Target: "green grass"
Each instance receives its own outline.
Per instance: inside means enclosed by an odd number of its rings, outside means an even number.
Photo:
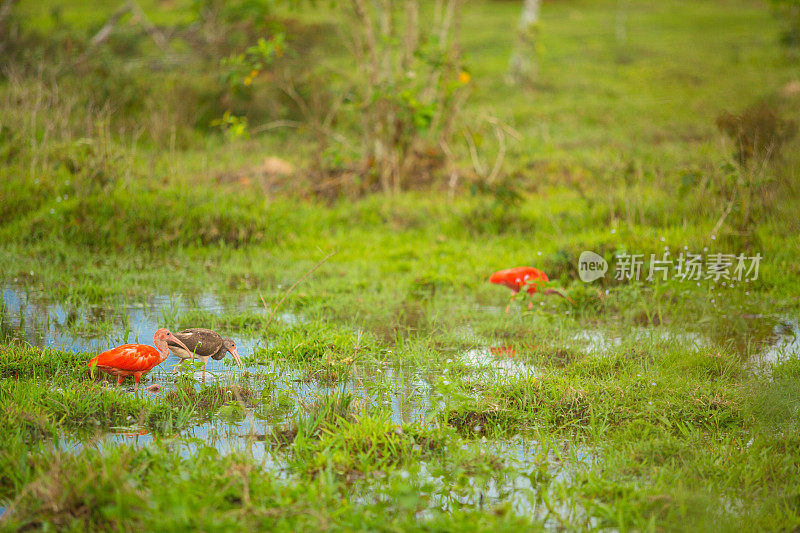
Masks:
[[[202,386],[156,369],[149,377],[168,386],[157,398],[108,387],[116,379],[90,375],[85,363],[92,355],[22,346],[19,319],[0,305],[0,508],[0,529],[127,530],[199,529],[352,530],[791,530],[800,528],[799,355],[764,370],[751,359],[775,340],[776,325],[798,320],[798,138],[762,174],[734,165],[735,145],[715,128],[716,116],[764,100],[785,118],[798,121],[797,69],[777,43],[780,26],[763,3],[747,1],[645,3],[577,0],[543,3],[537,83],[518,89],[504,83],[519,3],[486,0],[464,4],[461,28],[470,95],[465,106],[481,157],[491,164],[498,146],[478,116],[495,116],[520,133],[521,141],[509,141],[500,183],[486,184],[474,176],[466,146],[455,146],[460,181],[388,196],[314,195],[307,163],[318,149],[312,128],[254,130],[275,119],[303,120],[294,103],[263,75],[253,85],[251,98],[226,87],[218,56],[241,50],[258,29],[236,25],[215,48],[179,47],[166,56],[126,18],[101,50],[76,60],[115,7],[97,2],[72,3],[51,15],[52,2],[20,2],[14,12],[15,35],[0,82],[0,284],[25,292],[41,333],[53,325],[46,306],[60,303],[74,319],[57,330],[69,336],[122,337],[132,325],[119,308],[166,298],[151,314],[169,328],[204,326],[258,341],[260,348],[244,354],[248,374]],[[593,250],[610,261],[621,251],[660,256],[665,246],[672,252],[762,253],[760,278],[750,283],[623,282],[609,275],[589,285],[579,281],[576,264],[582,251]],[[290,28],[288,68],[348,73],[351,66],[333,26],[343,15],[335,9],[293,10],[281,4],[271,14]],[[509,291],[486,281],[494,270],[525,264],[539,267],[576,302],[538,295],[509,302]],[[180,32],[197,18],[189,2],[140,2],[154,24]],[[227,140],[209,127],[226,109],[248,117],[255,134],[249,139]],[[286,159],[300,170],[292,177],[264,175],[261,162],[270,155]],[[122,429],[152,433],[146,444],[117,443],[105,437]],[[335,127],[348,139],[359,116],[349,112]],[[350,166],[351,147],[333,144],[330,155]],[[332,251],[333,255],[283,300],[288,288]],[[609,342],[603,355],[591,350],[593,337]],[[478,366],[468,354],[488,354],[489,364]],[[211,294],[221,311],[198,304]],[[755,198],[748,224],[743,197]],[[731,213],[711,235],[733,196]]]

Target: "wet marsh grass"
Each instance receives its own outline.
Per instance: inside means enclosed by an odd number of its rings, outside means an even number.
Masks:
[[[675,340],[644,342],[633,336],[603,355],[593,354],[566,361],[520,356],[540,365],[540,373],[527,376],[477,375],[456,358],[446,362],[432,345],[441,340],[428,338],[394,344],[388,362],[401,374],[420,375],[434,394],[430,422],[395,424],[378,399],[390,382],[364,380],[367,396],[352,395],[338,384],[327,392],[302,399],[274,386],[288,375],[280,366],[264,371],[254,364],[248,377],[266,385],[260,394],[243,382],[177,390],[154,402],[132,397],[124,390],[108,390],[89,381],[86,373],[69,372],[82,358],[72,354],[16,346],[2,357],[4,420],[12,446],[2,454],[4,468],[16,470],[2,484],[14,506],[13,521],[26,516],[51,523],[102,523],[103,517],[62,495],[49,495],[53,508],[36,504],[22,488],[41,496],[39,484],[67,483],[71,474],[36,462],[24,468],[12,467],[21,450],[39,450],[63,431],[103,428],[138,425],[168,434],[239,401],[232,398],[233,387],[260,418],[272,420],[272,433],[263,441],[290,465],[290,487],[305,484],[342,495],[363,489],[397,497],[415,489],[412,508],[428,509],[430,480],[419,472],[420,464],[437,471],[437,502],[480,501],[471,490],[521,474],[503,456],[480,450],[489,443],[509,441],[523,434],[540,448],[536,467],[529,471],[535,498],[555,498],[601,525],[642,524],[654,519],[667,524],[683,515],[675,508],[691,509],[697,520],[708,520],[716,497],[741,498],[745,491],[732,481],[743,475],[750,479],[746,486],[753,490],[767,478],[774,487],[787,486],[797,470],[793,437],[797,407],[793,393],[798,374],[794,359],[777,366],[773,382],[754,375],[741,358],[716,346],[696,347]],[[791,519],[781,508],[792,496],[756,491],[757,497],[739,509],[752,524],[777,524]],[[143,461],[142,451],[121,447],[97,456],[59,456],[63,464],[107,462],[112,469],[118,453],[130,454],[129,461]],[[150,495],[157,492],[147,470],[134,470],[123,477]],[[339,343],[330,343],[337,336],[328,331],[317,336],[320,345],[352,349],[354,336],[343,335]],[[322,350],[315,358],[283,359],[282,364],[298,366],[295,372],[315,371]],[[215,510],[244,503],[245,488],[225,489],[238,504],[213,498]],[[222,457],[227,468],[248,470],[251,459]],[[371,509],[380,502],[346,499],[345,508]],[[544,513],[573,525],[583,523],[576,513]],[[160,464],[172,462],[168,450],[153,449]],[[268,474],[248,489],[252,505],[257,493],[253,487],[271,478]],[[51,510],[70,508],[70,500],[77,506],[67,517]],[[56,394],[41,381],[49,379],[63,389]],[[71,491],[77,494],[94,489],[78,482]],[[242,413],[220,413],[221,421],[246,416]],[[595,458],[586,463],[579,456],[587,452]],[[757,461],[750,453],[772,454]],[[568,480],[559,478],[564,467],[570,472]],[[217,453],[201,448],[198,457]],[[609,515],[605,506],[614,506],[618,514]],[[58,452],[39,451],[41,459]],[[29,357],[39,365],[21,365]],[[185,457],[178,468],[191,468]],[[305,496],[294,500],[301,509]],[[585,465],[569,471],[568,464]]]
[[[348,379],[351,371],[351,367],[344,365],[333,363],[329,363],[321,368],[307,368],[304,373],[299,379],[300,381],[317,383],[323,386],[330,386],[344,381]]]
[[[179,325],[177,329],[183,329],[193,327],[197,324],[202,324],[207,328],[243,334],[260,335],[268,335],[277,328],[269,328],[268,317],[265,313],[253,311],[246,311],[239,313],[229,312],[221,314],[200,310],[193,310],[180,313],[176,320]]]
[[[0,360],[0,379],[23,378],[39,381],[49,381],[68,382],[76,379],[80,380],[89,378],[88,368],[82,367],[80,363],[87,361],[90,357],[78,352],[64,352],[56,350],[36,348],[17,342],[2,345],[3,356]]]
[[[3,526],[16,529],[41,527],[45,524],[96,529],[119,527],[121,517],[129,517],[124,527],[147,528],[166,523],[162,517],[169,516],[169,523],[176,526],[189,524],[204,529],[270,526],[283,530],[334,527],[344,529],[406,528],[415,522],[416,513],[426,508],[426,499],[415,492],[412,480],[394,477],[391,492],[403,495],[397,499],[387,499],[385,494],[375,494],[360,502],[331,489],[331,483],[323,478],[305,483],[289,483],[253,468],[247,457],[238,455],[219,456],[201,454],[204,461],[214,460],[212,468],[195,468],[195,459],[162,449],[146,452],[128,447],[120,447],[103,454],[85,453],[75,455],[51,452],[44,454],[31,467],[29,488],[12,501],[9,508],[11,514]],[[493,516],[467,508],[446,513],[432,511],[426,522],[426,530],[446,531],[454,521],[467,527],[478,528],[492,524],[507,528],[519,527],[529,522],[508,513]],[[262,512],[249,512],[255,508]]]
[[[347,481],[373,473],[394,470],[403,465],[418,462],[437,446],[425,433],[415,435],[407,433],[403,428],[392,423],[388,416],[365,415],[352,420],[340,418],[332,424],[321,425],[318,430],[318,438],[309,440],[301,437],[301,433],[295,438],[291,464],[294,469],[315,477],[323,473],[340,477]]]
[[[442,454],[450,439],[449,434],[420,424],[404,425],[394,423],[391,419],[391,413],[379,408],[370,407],[344,390],[335,390],[315,397],[309,404],[304,404],[290,426],[280,428],[273,433],[273,441],[280,446],[291,444],[290,463],[294,469],[315,478],[321,474],[332,475],[349,483],[370,474],[387,472],[417,462],[435,453]]]
[[[216,384],[207,384],[197,387],[195,381],[185,382],[179,380],[177,386],[164,394],[163,401],[173,407],[188,407],[199,413],[213,413],[224,405],[236,402],[240,402],[247,406],[252,407],[256,401],[256,397],[252,388],[245,384],[241,385],[236,383],[226,386]]]
[[[370,333],[354,329],[355,325],[351,327],[322,320],[309,320],[302,323],[279,328],[273,334],[265,333],[271,346],[256,351],[252,357],[253,362],[266,362],[274,360],[292,361],[298,363],[325,363],[340,362],[347,364],[360,359],[374,359],[380,350],[380,346]]]

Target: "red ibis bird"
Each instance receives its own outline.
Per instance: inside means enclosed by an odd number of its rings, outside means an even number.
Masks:
[[[128,376],[133,376],[135,381],[134,393],[137,391],[141,377],[166,359],[169,353],[168,343],[175,343],[186,346],[167,329],[162,328],[156,331],[154,337],[154,344],[156,348],[148,345],[138,344],[125,344],[101,353],[88,362],[88,367],[95,367],[106,373],[118,376],[117,387],[121,384],[124,378]]]
[[[203,328],[190,328],[174,334],[173,340],[168,341],[170,351],[181,359],[181,364],[186,360],[195,358],[200,360],[204,363],[203,370],[203,383],[205,379],[205,369],[209,358],[220,360],[224,358],[226,352],[230,352],[239,368],[245,371],[234,341],[228,338],[224,338],[218,333],[212,330]]]
[[[494,284],[501,284],[511,289],[513,294],[517,294],[524,287],[529,294],[533,294],[537,292],[547,295],[557,294],[574,304],[573,300],[559,290],[554,288],[545,288],[541,286],[550,280],[545,273],[538,269],[531,267],[518,267],[497,271],[491,275],[489,281]],[[533,306],[533,302],[529,302],[529,309]],[[509,312],[509,307],[507,307],[505,312]]]

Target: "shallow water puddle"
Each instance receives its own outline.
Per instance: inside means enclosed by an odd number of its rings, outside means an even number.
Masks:
[[[588,328],[564,335],[559,345],[568,346],[586,354],[604,356],[625,345],[637,349],[642,346],[653,348],[665,348],[678,346],[693,349],[707,348],[716,344],[712,339],[700,333],[691,331],[679,331],[664,327],[638,327],[616,333],[611,329]],[[754,371],[769,371],[773,365],[800,355],[800,322],[788,318],[748,317],[752,319],[763,319],[770,324],[767,334],[754,335],[743,342],[741,338],[726,338],[716,339],[725,347],[731,347],[743,357],[748,357]],[[487,341],[478,338],[469,329],[464,336],[465,341],[485,345],[465,352],[459,357],[462,363],[484,375],[498,377],[528,376],[533,377],[542,376],[543,370],[534,365],[524,362],[525,353],[534,349],[519,348],[508,345],[487,345]]]
[[[755,358],[760,362],[774,364],[779,363],[793,357],[800,355],[800,322],[792,320],[786,319],[775,325],[772,332],[771,341],[763,351]]]
[[[716,344],[710,338],[700,333],[686,331],[678,332],[665,328],[636,328],[624,336],[620,334],[615,335],[607,331],[596,329],[589,329],[578,332],[573,337],[586,353],[603,355],[619,347],[625,342],[644,342],[660,345],[674,344],[696,348],[708,347]],[[753,338],[737,344],[733,338],[722,338],[717,340],[734,347],[742,355],[752,354],[751,359],[755,362],[774,364],[794,356],[800,355],[800,324],[790,319],[780,319],[765,338]]]
[[[114,428],[110,431],[85,439],[75,438],[70,435],[59,436],[58,449],[76,453],[88,448],[101,451],[108,448],[124,445],[140,448],[156,445],[162,445],[177,451],[183,458],[194,457],[203,450],[211,449],[220,454],[240,453],[249,455],[262,462],[271,470],[277,470],[285,467],[271,453],[270,444],[266,442],[264,436],[270,437],[272,425],[255,420],[250,416],[239,422],[223,422],[216,418],[193,426],[170,436],[157,436],[135,425],[125,428]]]
[[[59,436],[59,449],[77,452],[89,447],[99,449],[121,445],[144,447],[155,445],[167,445],[185,457],[194,456],[211,448],[220,454],[239,453],[248,455],[261,462],[268,470],[280,470],[285,468],[273,440],[273,435],[289,427],[294,419],[304,412],[302,405],[312,405],[319,395],[349,393],[364,405],[382,404],[391,410],[391,419],[396,424],[422,422],[431,403],[429,395],[425,394],[413,402],[407,401],[412,389],[416,391],[423,385],[419,379],[392,389],[387,400],[382,403],[374,392],[356,380],[352,380],[327,387],[294,378],[299,374],[290,370],[266,388],[245,400],[247,406],[243,410],[234,395],[218,410],[205,413],[207,418],[199,422],[190,422],[191,425],[171,435],[154,435],[138,424],[142,422],[129,417],[130,426],[113,428],[88,438],[79,438],[69,433]],[[263,385],[260,374],[237,375],[235,385],[257,391]],[[281,403],[276,400],[283,393],[291,398],[291,404],[286,409],[275,409]],[[174,381],[161,380],[164,395],[176,389]],[[387,380],[394,383],[398,378],[388,369]],[[262,394],[268,387],[271,391],[262,403]],[[228,386],[235,386],[232,379]]]
[[[391,419],[397,424],[423,421],[431,405],[429,384],[417,376],[404,374],[392,368],[381,369],[374,375],[354,371],[350,378],[335,384],[314,381],[304,376],[301,369],[277,365],[274,361],[266,365],[249,366],[243,375],[227,356],[221,361],[209,360],[205,374],[199,371],[190,372],[196,392],[202,390],[201,381],[230,389],[235,384],[251,391],[247,409],[235,411],[234,421],[226,420],[223,412],[238,407],[237,397],[231,392],[224,407],[209,415],[213,418],[181,430],[173,442],[183,453],[193,454],[208,444],[222,453],[251,450],[261,460],[270,448],[263,442],[271,437],[273,427],[290,422],[300,411],[302,405],[310,405],[318,396],[339,392],[349,393],[364,405],[380,405],[391,410]],[[42,295],[34,295],[7,286],[2,292],[4,311],[2,318],[3,336],[7,339],[19,339],[34,345],[66,351],[87,352],[87,360],[93,354],[126,342],[150,343],[155,330],[163,324],[165,315],[177,316],[181,313],[196,310],[218,314],[245,310],[263,313],[263,308],[256,306],[226,306],[212,294],[204,295],[187,304],[181,298],[153,297],[143,304],[120,306],[112,310],[104,310],[103,320],[117,325],[113,331],[128,330],[127,334],[97,332],[91,335],[80,334],[67,324],[71,320],[94,321],[92,308],[68,309],[64,304],[43,302]],[[182,361],[171,353],[163,364],[153,369],[142,382],[139,394],[154,400],[176,391],[181,377],[172,368]],[[134,420],[132,426],[109,432],[92,440],[94,446],[126,444],[144,447],[153,443],[154,436],[139,432]],[[267,347],[265,339],[232,334],[236,341],[239,352],[245,359],[257,348]],[[260,409],[264,405],[275,406],[277,396],[261,401],[266,390],[292,398],[289,409]],[[154,393],[144,389],[151,382],[157,382],[162,390]],[[297,318],[285,312],[280,319],[285,323],[293,323]],[[67,439],[71,446],[82,447],[81,441]],[[123,387],[132,392],[131,380],[125,380]],[[383,386],[374,387],[377,378]],[[114,387],[114,383],[106,382],[108,387]]]
[[[368,503],[384,500],[391,501],[395,496],[390,478],[412,483],[427,495],[428,506],[417,513],[419,518],[425,518],[434,509],[449,511],[463,507],[477,508],[507,506],[515,515],[541,517],[556,528],[562,520],[581,512],[571,502],[563,501],[549,506],[544,503],[544,495],[552,502],[559,502],[558,486],[573,483],[577,472],[592,467],[596,457],[584,447],[570,445],[557,454],[552,451],[546,454],[538,442],[520,437],[514,437],[505,441],[479,441],[462,445],[462,450],[475,448],[482,459],[496,457],[499,462],[497,471],[480,473],[466,471],[458,476],[458,483],[451,477],[460,467],[451,464],[449,473],[442,470],[442,465],[425,460],[415,464],[413,473],[406,470],[393,471],[388,474],[373,472],[354,485],[353,501]],[[58,442],[61,450],[77,453],[88,448],[100,451],[120,444],[139,447],[159,445],[175,450],[183,457],[194,457],[203,453],[211,462],[216,454],[239,453],[255,459],[262,469],[281,479],[290,478],[291,470],[287,462],[258,431],[252,431],[251,422],[224,425],[205,423],[175,437],[155,437],[145,432],[137,433],[134,428],[121,433],[109,433],[87,440],[63,438]],[[240,432],[247,432],[238,439],[234,438]]]
[[[47,302],[44,294],[33,293],[7,285],[2,290],[2,303],[4,311],[0,318],[0,338],[17,339],[38,347],[58,349],[64,351],[98,353],[120,344],[133,343],[151,344],[155,331],[180,314],[189,311],[203,311],[220,315],[226,312],[250,311],[256,313],[265,313],[264,307],[254,304],[225,305],[212,292],[193,299],[160,295],[154,296],[141,303],[130,305],[119,305],[112,308],[99,306],[70,306],[55,302]],[[235,339],[240,353],[250,354],[254,348],[264,345],[260,339],[238,335]],[[233,371],[225,365],[227,358],[219,361],[209,359],[207,369],[213,374],[223,374]],[[170,368],[181,360],[171,353],[162,366]],[[292,314],[285,313],[278,318],[289,323],[297,319]],[[92,329],[92,323],[100,322],[102,327]],[[202,375],[198,373],[196,378],[201,379]]]
[[[645,342],[657,344],[677,344],[685,346],[701,347],[709,345],[710,341],[699,334],[691,332],[678,332],[664,328],[638,328],[628,331],[625,335],[612,333],[606,330],[594,329],[586,329],[578,332],[572,336],[578,345],[588,354],[605,354],[622,345],[624,341]]]
[[[97,332],[91,335],[80,334],[70,329],[65,329],[70,315],[79,317],[71,320],[94,321],[92,306],[69,309],[62,304],[45,302],[43,294],[29,293],[22,289],[6,286],[2,291],[5,316],[0,316],[4,337],[20,339],[35,346],[47,347],[65,351],[88,352],[87,357],[120,344],[136,342],[150,345],[155,331],[164,324],[166,315],[174,318],[188,311],[202,311],[217,314],[246,311],[265,313],[264,308],[256,303],[227,305],[213,294],[204,294],[194,299],[177,297],[156,296],[139,305],[125,305],[103,310],[103,319],[117,325],[113,331],[128,330],[127,334]],[[228,386],[238,381],[260,391],[263,387],[265,375],[279,376],[273,383],[278,390],[292,393],[295,400],[306,401],[321,393],[329,392],[333,387],[304,378],[299,370],[270,363],[266,365],[250,366],[247,371],[255,373],[243,376],[229,357],[218,361],[209,359],[205,374],[205,382]],[[381,403],[392,410],[392,418],[397,424],[422,420],[430,405],[429,393],[430,387],[425,381],[413,376],[404,376],[390,367],[379,371],[380,379],[388,386],[389,394]],[[164,363],[151,371],[143,381],[140,391],[150,398],[176,390],[176,377],[172,368],[182,361],[171,353]],[[353,377],[338,385],[340,389],[368,402],[376,401],[376,393],[367,386],[377,378],[354,373]],[[260,338],[232,334],[240,354],[245,358],[251,355],[254,349],[268,347],[268,341]],[[290,313],[282,313],[277,317],[282,323],[293,324],[299,319]],[[158,382],[162,390],[155,394],[142,390],[150,381]],[[198,371],[191,374],[198,384],[204,379],[203,372]],[[123,386],[129,386],[131,380],[126,380]]]
[[[531,516],[553,521],[552,526],[557,528],[559,521],[579,511],[568,502],[547,506],[542,496],[547,496],[551,503],[558,501],[557,485],[572,483],[577,472],[591,467],[595,458],[587,449],[574,446],[559,455],[552,452],[546,453],[538,441],[517,437],[503,441],[490,441],[485,439],[460,446],[463,451],[473,449],[482,460],[494,465],[493,469],[481,472],[471,472],[468,465],[451,464],[454,470],[443,470],[442,465],[429,461],[422,461],[414,466],[414,471],[403,470],[392,472],[388,483],[381,485],[367,479],[355,493],[356,500],[366,503],[378,501],[392,501],[397,495],[392,482],[412,483],[428,501],[428,506],[417,513],[419,519],[429,518],[433,509],[450,511],[460,508],[488,508],[508,506],[510,512],[519,516]],[[385,481],[387,476],[379,475],[380,481]]]
[[[461,361],[468,366],[484,372],[494,373],[501,376],[537,376],[542,373],[532,365],[526,364],[513,358],[514,353],[506,347],[502,350],[497,347],[489,348],[477,348],[468,351],[461,356]]]

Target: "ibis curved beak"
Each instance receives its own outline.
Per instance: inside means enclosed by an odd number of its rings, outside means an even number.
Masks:
[[[236,363],[239,367],[242,372],[244,372],[244,366],[236,348],[234,348],[229,350],[229,351],[233,357]]]
[[[168,348],[172,345],[180,346],[181,347],[189,353],[192,353],[192,350],[191,350],[179,339],[173,334],[171,334],[167,342]]]

